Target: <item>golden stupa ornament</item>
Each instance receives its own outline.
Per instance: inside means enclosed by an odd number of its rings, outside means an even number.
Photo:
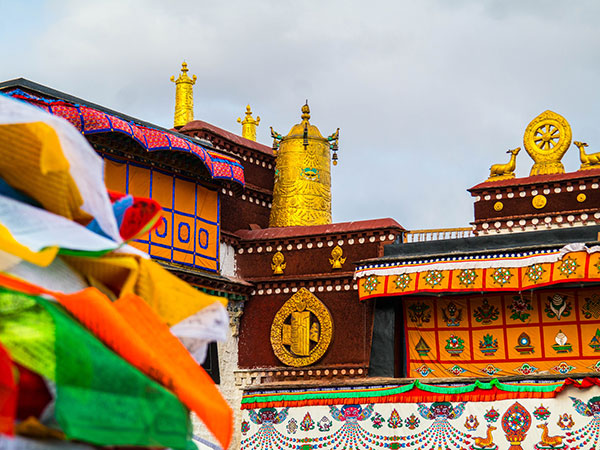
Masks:
[[[237,122],[242,124],[242,137],[256,142],[256,127],[259,126],[260,120],[260,116],[257,116],[255,120],[252,116],[252,113],[250,105],[246,105],[245,119],[238,118]]]
[[[301,288],[297,293],[290,297],[276,314],[272,322],[270,339],[273,350],[277,358],[285,365],[296,367],[306,366],[314,363],[322,357],[331,343],[333,332],[333,324],[331,315],[326,306],[315,296],[305,288]]]
[[[342,248],[338,245],[331,251],[331,257],[333,257],[329,259],[330,264],[332,265],[332,269],[341,269],[346,260],[346,257],[341,257],[343,256],[343,252]]]
[[[331,224],[331,174],[330,157],[336,164],[339,135],[339,129],[327,138],[323,137],[317,127],[310,124],[310,110],[307,102],[302,108],[301,123],[294,125],[286,137],[271,129],[271,134],[274,139],[273,148],[276,153],[276,165],[272,207],[269,226],[274,227],[301,226]]]
[[[183,61],[180,76],[175,80],[174,75],[169,79],[176,84],[176,99],[175,106],[174,127],[177,128],[184,126],[193,120],[193,86],[198,78],[194,74],[191,79],[187,74],[188,70],[186,62]]]
[[[570,125],[565,118],[558,114],[548,110],[544,112],[530,122],[525,131],[524,136],[524,145],[527,152],[535,162],[530,172],[530,176],[548,174],[564,173],[564,167],[561,160],[571,143],[572,134]]]
[[[495,164],[490,167],[490,177],[485,181],[497,181],[507,179],[511,179],[515,177],[516,161],[516,155],[520,152],[521,148],[519,147],[510,151],[510,149],[506,152],[511,154],[509,162],[505,164]]]
[[[277,252],[273,255],[271,267],[274,275],[279,275],[283,274],[286,267],[286,265],[284,256],[281,252]]]

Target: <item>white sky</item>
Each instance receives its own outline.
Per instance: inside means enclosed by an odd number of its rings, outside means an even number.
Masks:
[[[158,1],[28,1],[0,0],[0,80],[22,77],[159,125],[172,127],[175,87],[169,80],[184,59],[198,79],[195,88],[195,117],[241,134],[237,120],[248,102],[261,119],[257,140],[270,146],[269,125],[284,135],[299,119],[301,106],[308,97],[314,124],[326,135],[340,127],[340,164],[332,170],[334,221],[392,217],[409,229],[466,226],[472,218],[472,200],[466,189],[486,179],[490,164],[508,162],[507,149],[522,146],[523,131],[531,119],[548,108],[563,115],[571,123],[574,139],[589,142],[588,152],[600,152],[600,1],[501,0],[285,1]],[[533,163],[524,150],[517,157],[517,176],[526,176]],[[579,169],[577,150],[573,145],[563,160],[568,172]]]

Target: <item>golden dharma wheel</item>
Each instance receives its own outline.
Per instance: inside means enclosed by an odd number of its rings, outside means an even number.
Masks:
[[[558,173],[564,173],[564,167],[561,162],[561,160],[571,143],[572,136],[571,127],[564,117],[549,110],[544,112],[530,122],[525,131],[524,138],[524,146],[527,152],[535,162],[534,166],[532,167],[530,175],[534,175]]]

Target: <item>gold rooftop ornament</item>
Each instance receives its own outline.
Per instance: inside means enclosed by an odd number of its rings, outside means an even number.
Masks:
[[[551,111],[547,110],[531,121],[525,131],[523,140],[525,148],[527,152],[535,162],[530,172],[530,176],[548,174],[564,173],[565,171],[561,160],[571,143],[572,134],[570,125],[565,118],[558,114]]]
[[[198,78],[194,74],[192,79],[187,74],[188,70],[186,61],[182,65],[181,72],[176,81],[173,75],[170,80],[176,84],[176,97],[175,106],[174,127],[177,128],[184,126],[193,120],[193,86]]]
[[[511,154],[509,162],[505,164],[495,164],[491,166],[490,171],[490,177],[485,181],[495,181],[507,179],[511,179],[515,177],[516,161],[516,157],[521,149],[519,146],[518,148],[511,150],[510,149],[506,152]]]
[[[583,142],[574,141],[573,143],[577,146],[579,150],[580,156],[581,165],[579,170],[584,170],[595,169],[600,168],[600,152],[589,154],[585,153],[585,147],[588,147],[588,144]]]
[[[277,358],[285,365],[296,367],[306,366],[314,363],[322,357],[331,343],[333,331],[333,324],[331,315],[326,306],[314,295],[305,288],[301,288],[298,292],[288,299],[276,314],[272,323],[270,339],[273,350]]]
[[[259,126],[260,120],[260,116],[257,116],[255,120],[252,116],[252,113],[250,105],[247,105],[244,119],[238,118],[237,122],[242,124],[242,137],[256,142],[256,127]]]
[[[338,159],[337,155],[339,135],[339,129],[327,138],[323,137],[317,127],[310,124],[310,110],[307,102],[302,108],[301,123],[294,125],[286,137],[271,129],[271,134],[274,140],[273,149],[276,154],[276,167],[272,206],[269,227],[277,227],[322,225],[331,223],[331,178],[330,155],[333,150],[332,158],[335,166]]]

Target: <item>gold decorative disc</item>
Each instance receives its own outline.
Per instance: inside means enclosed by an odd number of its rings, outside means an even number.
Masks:
[[[331,342],[333,330],[333,324],[331,316],[326,306],[315,296],[306,289],[302,288],[290,298],[276,314],[272,323],[270,340],[274,353],[283,364],[295,367],[307,366],[316,362],[324,355]]]
[[[494,204],[494,210],[496,211],[500,211],[502,210],[504,206],[502,202],[498,201]]]
[[[561,162],[563,156],[570,146],[572,137],[571,127],[564,117],[551,111],[547,110],[531,121],[527,127],[524,134],[524,146],[527,152],[535,162],[529,176],[545,174],[564,173],[564,167]]]
[[[577,195],[577,201],[580,202],[580,203],[585,201],[587,197],[586,194],[582,193],[581,193]]]
[[[547,203],[547,198],[543,195],[540,194],[533,197],[532,202],[533,207],[537,209],[541,209],[545,207]]]

